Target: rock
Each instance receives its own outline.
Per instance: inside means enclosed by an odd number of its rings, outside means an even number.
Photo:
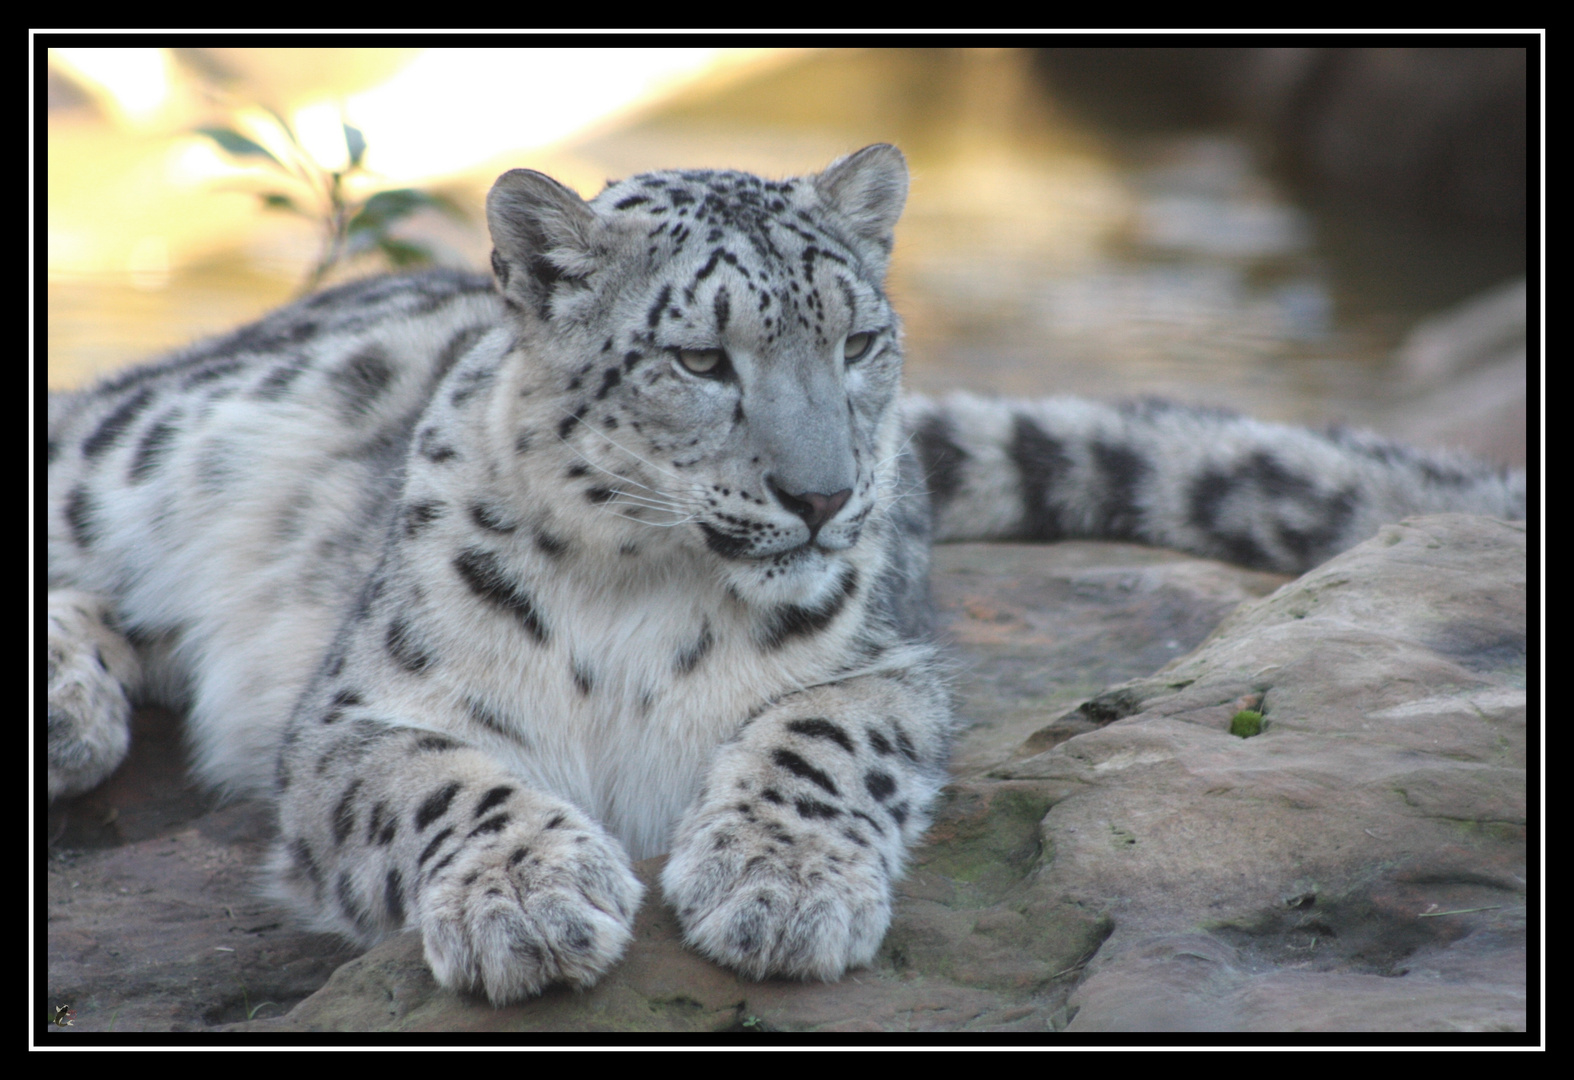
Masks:
[[[1421,322],[1406,337],[1394,355],[1397,369],[1407,383],[1407,399],[1385,410],[1384,433],[1410,444],[1458,448],[1483,459],[1523,468],[1527,457],[1526,426],[1528,367],[1527,340],[1527,284],[1522,278],[1486,291]]]
[[[1486,461],[1524,469],[1527,459],[1527,399],[1528,369],[1526,351],[1521,347],[1432,391],[1385,410],[1383,433],[1408,444],[1461,450]]]
[[[175,826],[163,834],[97,851],[55,849],[47,864],[48,958],[48,1002],[75,1009],[75,1031],[197,1031],[255,1016],[283,1013],[315,991],[354,951],[335,938],[305,931],[257,893],[257,869],[271,822],[261,804],[244,802]]]
[[[1050,781],[1059,796],[1042,829],[1047,859],[1034,887],[1066,904],[1107,911],[1113,928],[1069,1004],[1071,1030],[1523,1030],[1525,983],[1525,557],[1522,525],[1441,515],[1386,527],[1373,539],[1230,616],[1201,649],[1155,674],[1098,695],[1120,719],[1049,750],[1002,766],[993,776]],[[1252,740],[1228,735],[1229,719],[1247,698],[1259,698],[1265,730]]]
[[[660,859],[636,867],[651,891],[626,958],[592,991],[558,990],[503,1010],[434,986],[416,934],[400,935],[357,958],[289,925],[249,890],[267,819],[248,803],[215,810],[166,786],[163,818],[142,809],[158,798],[135,784],[137,757],[90,800],[95,823],[123,797],[116,822],[150,823],[53,853],[49,872],[49,1003],[74,1005],[79,1030],[410,1031],[598,1031],[1517,1030],[1524,1028],[1524,528],[1464,516],[1408,521],[1295,582],[1174,554],[1118,544],[962,545],[937,551],[935,583],[943,631],[955,645],[961,714],[977,722],[959,741],[951,784],[900,888],[893,925],[876,963],[833,984],[742,980],[685,949],[656,887]],[[1264,713],[1263,734],[1246,740],[1227,734],[1231,715],[1250,706]],[[87,817],[86,799],[63,809]]]
[[[1448,310],[1427,318],[1412,329],[1396,351],[1395,359],[1406,378],[1417,384],[1433,384],[1515,355],[1524,363],[1528,325],[1528,283],[1523,277],[1484,292]]]

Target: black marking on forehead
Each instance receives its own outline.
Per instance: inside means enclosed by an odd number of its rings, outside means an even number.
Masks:
[[[696,272],[695,279],[696,283],[703,281],[713,272],[718,264],[727,253],[719,247],[712,250],[705,264]],[[713,234],[706,239],[711,240],[718,238],[722,235],[719,230],[713,230]]]
[[[671,284],[664,285],[647,314],[647,326],[654,329],[658,324],[671,296]]]
[[[854,291],[850,283],[844,277],[837,275],[834,280],[841,293],[849,315],[853,322],[856,323],[859,310]]]

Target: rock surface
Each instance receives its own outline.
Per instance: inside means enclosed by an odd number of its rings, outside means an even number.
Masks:
[[[1523,526],[1461,516],[1405,522],[1297,581],[1129,545],[1074,543],[1046,547],[963,545],[939,550],[934,583],[944,633],[955,645],[959,710],[973,724],[957,745],[953,782],[900,890],[894,923],[876,963],[833,984],[745,981],[682,948],[674,919],[653,887],[625,960],[592,992],[557,991],[504,1010],[435,987],[415,935],[397,937],[361,956],[292,926],[253,890],[268,817],[252,803],[219,808],[181,786],[172,718],[144,711],[132,760],[100,790],[51,812],[48,1003],[74,1006],[75,1030],[708,1032],[713,1031],[1511,1031],[1525,1028],[1525,540]],[[1245,707],[1264,714],[1261,735],[1229,735],[1230,717]],[[637,867],[653,886],[661,860]]]

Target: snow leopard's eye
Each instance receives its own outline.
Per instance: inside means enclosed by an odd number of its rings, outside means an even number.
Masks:
[[[843,351],[845,361],[851,363],[861,359],[869,350],[874,338],[872,333],[865,332],[851,335],[845,339]]]
[[[720,375],[726,368],[724,352],[720,349],[711,349],[695,350],[679,349],[676,354],[680,363],[688,372],[698,375],[715,377]]]

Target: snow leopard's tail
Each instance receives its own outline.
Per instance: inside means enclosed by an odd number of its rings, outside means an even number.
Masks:
[[[1525,478],[1523,472],[1494,469],[1464,456],[1415,450],[1363,432],[1340,429],[1318,432],[1256,421],[1226,412],[1148,400],[1112,406],[1075,399],[999,400],[959,394],[937,401],[912,396],[905,401],[905,420],[930,493],[937,541],[994,539],[1049,540],[1078,538],[1130,540],[1182,550],[1263,569],[1300,573],[1375,534],[1379,526],[1414,514],[1459,511],[1517,520],[1525,517]]]

